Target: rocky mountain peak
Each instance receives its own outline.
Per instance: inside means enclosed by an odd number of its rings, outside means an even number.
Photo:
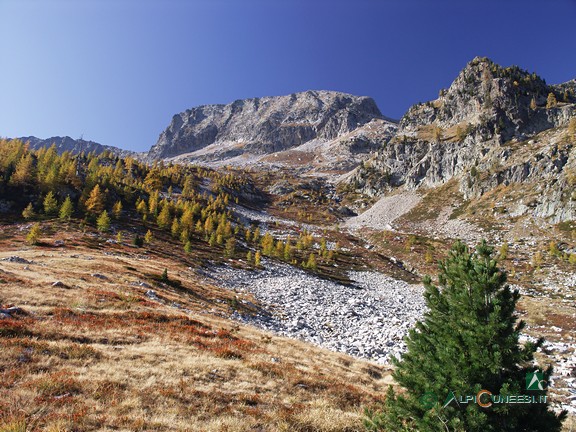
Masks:
[[[327,141],[334,139],[376,119],[385,119],[372,98],[331,91],[307,91],[284,96],[255,98],[235,101],[226,105],[206,105],[193,108],[174,116],[170,124],[149,152],[149,159],[173,157],[187,153],[195,153],[193,156],[209,160],[215,160],[233,157],[247,153],[261,155],[290,149],[316,139]]]
[[[526,195],[537,188],[542,192],[530,204],[515,210],[519,214],[530,212],[537,216],[554,217],[556,221],[572,219],[576,213],[576,201],[572,198],[574,153],[573,141],[574,137],[567,125],[576,117],[575,81],[557,85],[547,85],[543,79],[516,66],[502,67],[485,58],[474,58],[458,75],[449,88],[440,91],[438,99],[411,107],[401,120],[395,137],[390,140],[369,163],[364,164],[347,179],[354,189],[370,195],[379,195],[400,186],[412,189],[423,187],[439,187],[454,178],[458,178],[460,191],[466,199],[477,198],[499,186],[506,187],[514,183],[517,191],[523,190]]]
[[[416,137],[423,127],[433,126],[438,136],[444,131],[449,135],[459,135],[462,139],[466,135],[478,135],[475,140],[487,141],[492,138],[498,144],[511,139],[533,134],[557,125],[567,123],[572,109],[568,106],[576,101],[575,93],[567,86],[548,86],[544,80],[534,73],[530,73],[516,66],[502,67],[486,58],[476,57],[466,65],[448,89],[441,89],[437,100],[413,106],[401,120],[399,134]],[[557,103],[551,107],[548,98],[552,94]],[[555,108],[551,110],[541,108]]]

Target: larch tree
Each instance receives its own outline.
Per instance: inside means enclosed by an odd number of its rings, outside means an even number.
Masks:
[[[35,168],[33,155],[29,153],[25,153],[20,159],[16,165],[15,170],[10,179],[10,184],[18,186],[30,186],[34,182],[35,174]]]
[[[49,191],[46,195],[44,200],[43,203],[44,213],[49,216],[53,216],[57,214],[59,209],[58,206],[58,202],[54,195],[53,191]]]
[[[67,196],[59,210],[59,215],[60,219],[65,220],[70,220],[72,216],[74,211],[74,207],[72,202],[70,198],[70,196]]]
[[[92,215],[101,214],[104,209],[105,203],[105,196],[101,189],[99,184],[96,184],[93,189],[92,189],[88,198],[85,202],[84,205],[86,209],[87,213]]]
[[[144,237],[144,241],[146,244],[150,244],[152,242],[153,236],[153,235],[150,229],[148,229]]]
[[[120,219],[122,215],[123,205],[121,201],[119,200],[113,205],[112,209],[112,213],[114,217],[116,220]]]
[[[26,242],[31,245],[37,245],[39,242],[40,237],[41,233],[41,227],[40,223],[35,223],[31,228],[26,237]]]
[[[170,209],[168,204],[164,204],[157,218],[157,223],[160,228],[165,229],[171,226],[171,222],[172,224]]]
[[[106,210],[104,210],[100,215],[97,220],[97,226],[98,230],[102,232],[106,232],[110,231],[111,221],[111,220]]]

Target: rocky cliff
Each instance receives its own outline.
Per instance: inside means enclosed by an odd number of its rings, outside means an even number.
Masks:
[[[383,117],[374,101],[370,98],[329,91],[308,91],[285,96],[256,98],[236,101],[227,105],[209,105],[196,107],[174,116],[170,124],[149,152],[150,160],[168,158],[186,154],[189,161],[200,160],[208,161],[225,160],[243,155],[268,155],[293,149],[308,143],[326,143],[337,139],[376,119],[391,126],[395,124]],[[355,143],[360,143],[359,139],[351,139],[351,147]],[[373,151],[373,144],[371,140],[367,145]]]
[[[401,120],[395,137],[382,147],[374,158],[356,170],[348,180],[351,187],[369,195],[378,196],[400,186],[410,189],[438,187],[455,177],[460,181],[460,190],[465,199],[476,199],[500,185],[507,186],[514,185],[518,191],[524,188],[525,200],[521,197],[509,206],[512,213],[524,214],[528,213],[558,221],[576,218],[576,197],[572,191],[576,180],[576,135],[569,126],[576,116],[575,81],[551,86],[535,74],[531,74],[516,67],[503,68],[484,58],[476,58],[468,64],[447,90],[441,90],[438,100],[412,106]]]

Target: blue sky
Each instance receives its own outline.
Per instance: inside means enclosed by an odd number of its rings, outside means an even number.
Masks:
[[[138,151],[148,150],[176,113],[200,104],[227,103],[240,98],[285,94],[312,89],[335,90],[374,97],[383,114],[398,119],[411,104],[436,98],[440,88],[446,88],[473,56],[487,56],[505,67],[514,64],[539,74],[551,84],[576,78],[576,0],[485,0],[481,1],[453,0],[157,0],[0,0],[0,136],[10,137],[32,135],[43,138],[63,134]]]

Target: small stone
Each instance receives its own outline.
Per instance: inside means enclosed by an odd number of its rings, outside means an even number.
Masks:
[[[155,300],[159,300],[159,299],[155,291],[153,290],[149,290],[144,294],[149,298]]]

